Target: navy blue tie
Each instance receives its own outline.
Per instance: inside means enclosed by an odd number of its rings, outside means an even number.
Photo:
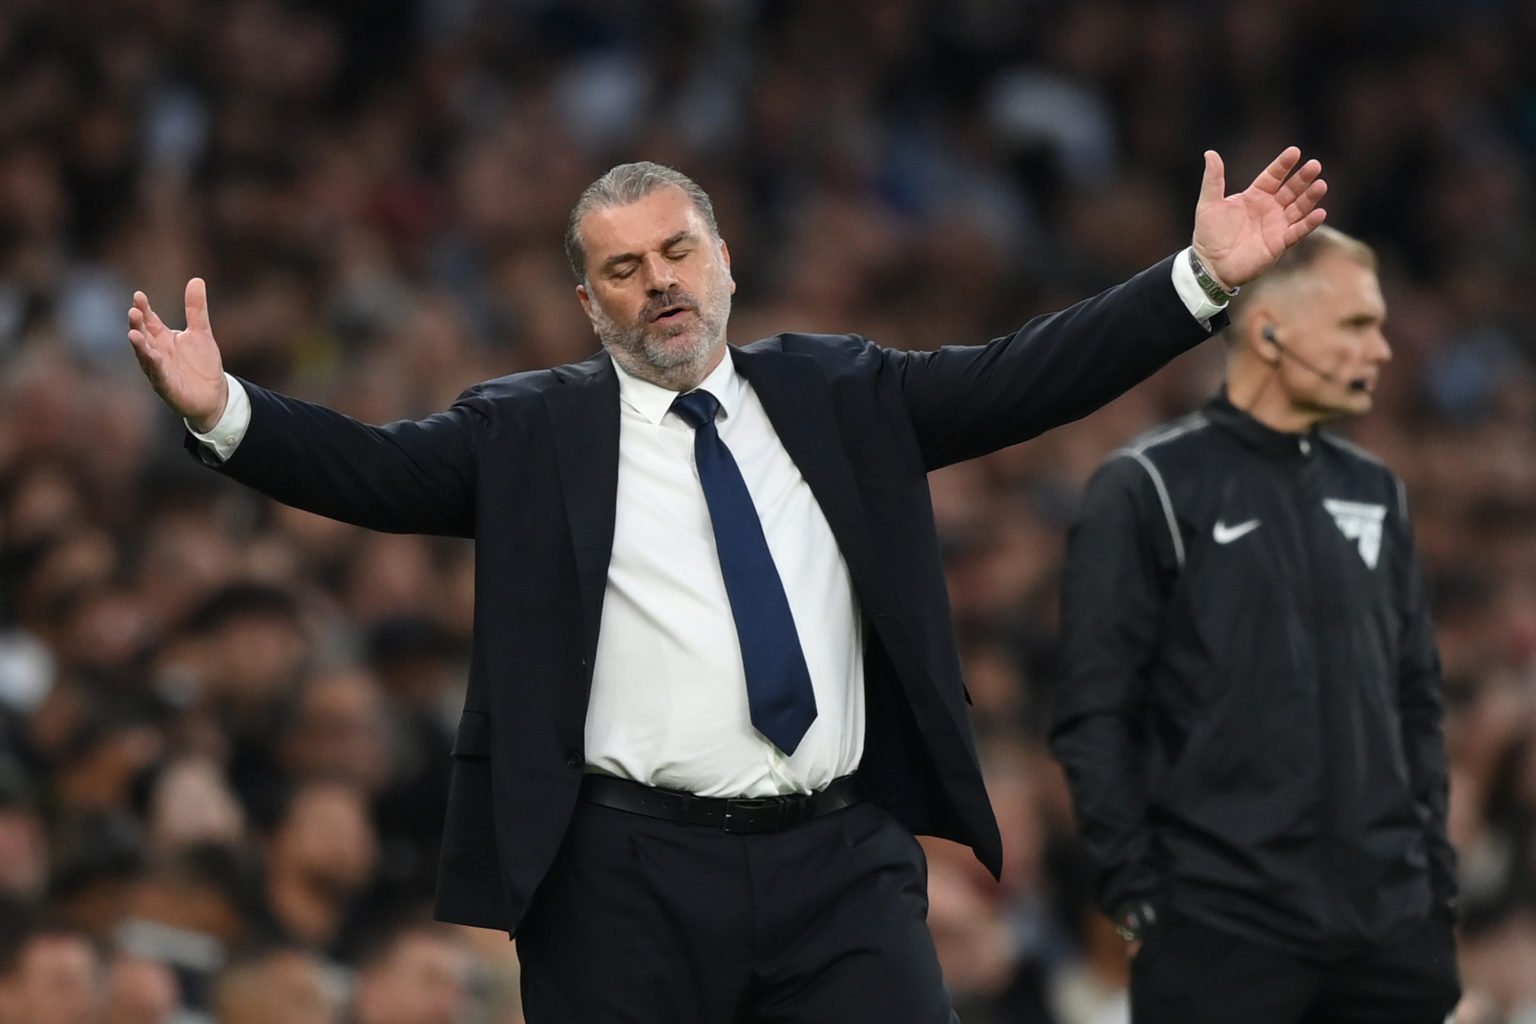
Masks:
[[[733,456],[718,434],[715,421],[720,402],[706,390],[679,395],[671,408],[695,428],[695,462],[711,517],[720,565],[742,652],[752,724],[784,753],[792,754],[817,714],[813,687],[781,580],[766,542],[759,516]]]

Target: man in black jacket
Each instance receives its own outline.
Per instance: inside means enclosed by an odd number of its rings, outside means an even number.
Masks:
[[[517,933],[528,1021],[609,1024],[620,1021],[943,1022],[952,1016],[925,921],[924,861],[912,832],[937,832],[968,843],[996,874],[1002,852],[969,731],[926,481],[927,470],[1014,443],[1098,407],[1204,336],[1228,299],[1220,285],[1249,281],[1322,221],[1320,165],[1290,148],[1245,191],[1227,197],[1219,157],[1208,153],[1191,247],[1109,292],[985,345],[908,353],[883,349],[860,337],[783,334],[739,349],[727,346],[731,261],[706,194],[681,173],[653,164],[620,165],[591,185],[573,209],[567,243],[579,299],[605,349],[587,362],[487,381],[433,418],[374,427],[224,375],[200,279],[187,286],[187,331],[171,331],[137,293],[129,338],[156,388],[196,433],[188,445],[200,459],[282,501],[376,529],[475,537],[475,645],[448,800],[437,909],[443,919]]]
[[[1133,946],[1132,1003],[1135,1024],[1361,1022],[1441,1024],[1458,996],[1453,938],[1454,856],[1446,835],[1447,786],[1438,659],[1401,481],[1373,456],[1318,428],[1325,421],[1366,413],[1390,350],[1382,330],[1386,311],[1370,248],[1324,227],[1289,252],[1230,304],[1227,388],[1196,414],[1144,436],[1106,461],[1090,483],[1070,536],[1063,595],[1064,665],[1057,693],[1052,749],[1068,771],[1084,842],[1099,872],[1101,902]]]

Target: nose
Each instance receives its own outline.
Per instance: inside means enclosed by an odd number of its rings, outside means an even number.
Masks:
[[[1369,350],[1369,354],[1372,359],[1381,364],[1389,363],[1392,358],[1392,350],[1384,332],[1378,328],[1372,334]]]
[[[665,294],[677,281],[676,270],[673,263],[657,252],[646,256],[644,263],[647,291],[652,294]]]

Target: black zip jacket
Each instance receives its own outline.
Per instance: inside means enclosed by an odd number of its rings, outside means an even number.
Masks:
[[[1343,955],[1402,935],[1455,895],[1454,856],[1446,835],[1447,779],[1438,658],[1401,481],[1380,460],[1323,431],[1286,435],[1263,426],[1219,396],[1183,421],[1145,436],[1107,460],[1089,483],[1069,539],[1063,596],[1063,668],[1058,684],[1051,748],[1068,772],[1084,842],[1099,871],[1101,904],[1108,910],[1144,898],[1233,934],[1308,955]]]

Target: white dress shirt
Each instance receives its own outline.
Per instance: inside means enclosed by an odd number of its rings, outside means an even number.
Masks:
[[[700,386],[721,402],[716,426],[742,473],[785,590],[815,692],[818,716],[789,758],[752,727],[741,652],[717,554],[709,512],[694,462],[694,429],[670,408],[677,394],[618,371],[621,409],[616,523],[586,724],[586,758],[593,769],[653,785],[711,796],[755,796],[814,791],[858,767],[864,736],[862,632],[849,572],[820,507],[778,438],[756,394],[727,356]]]
[[[694,464],[694,430],[669,408],[677,394],[635,378],[617,367],[621,408],[615,530],[585,729],[585,754],[589,770],[707,796],[763,796],[816,790],[857,768],[862,755],[865,716],[861,617],[845,562],[818,504],[772,427],[756,393],[726,357],[701,385],[720,401],[717,430],[737,463],[762,521],[764,535],[782,580],[813,684],[819,714],[791,756],[784,755],[751,726],[740,648],[719,564],[707,506]],[[229,400],[221,421],[207,433],[192,433],[223,460],[233,453],[250,425],[249,396],[231,376]],[[1184,253],[1173,261],[1173,286],[1193,317],[1204,323],[1222,309],[1209,301],[1195,280]]]

